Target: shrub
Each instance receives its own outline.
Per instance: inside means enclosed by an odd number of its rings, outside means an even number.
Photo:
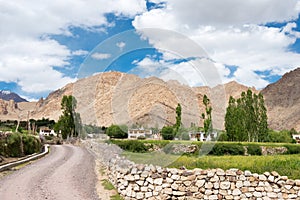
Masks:
[[[175,136],[173,127],[169,126],[164,126],[161,131],[162,137],[164,140],[173,140]]]
[[[112,138],[127,138],[128,136],[127,129],[128,128],[124,126],[112,125],[106,129],[106,134]]]
[[[218,138],[218,141],[228,141],[228,136],[226,132],[221,132]]]
[[[38,139],[32,136],[28,135],[24,135],[23,137],[22,135],[23,147],[25,156],[26,155],[28,155],[39,152],[41,148],[41,144]]]
[[[0,141],[0,146],[2,146],[0,154],[5,156],[14,157],[18,157],[31,154],[40,152],[41,148],[41,144],[40,140],[31,135],[22,134],[18,133],[14,133],[1,140],[3,141],[1,143]]]
[[[147,138],[144,136],[138,136],[137,139],[140,140],[145,140]]]
[[[216,143],[212,149],[209,153],[211,155],[244,155],[245,151],[242,144],[238,143]]]
[[[15,157],[17,157],[22,156],[21,143],[21,135],[18,133],[14,133],[10,135],[7,140],[7,152],[8,156]]]
[[[182,132],[182,140],[190,140],[190,137],[188,132],[184,132],[183,134]]]
[[[111,140],[111,142],[117,145],[122,149],[126,151],[134,152],[139,153],[144,153],[148,151],[149,147],[146,146],[143,142],[136,140]]]
[[[289,145],[283,145],[286,147],[288,151],[287,150],[286,154],[300,154],[300,145],[295,145],[297,144],[291,145],[293,144]]]
[[[247,151],[249,155],[262,155],[262,150],[260,146],[256,145],[248,145],[247,147]]]

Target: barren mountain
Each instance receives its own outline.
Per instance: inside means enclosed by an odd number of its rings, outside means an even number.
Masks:
[[[213,123],[215,128],[223,129],[224,125],[224,118],[228,100],[230,96],[238,98],[242,91],[246,91],[249,88],[235,82],[230,82],[224,85],[219,85],[213,88],[205,87],[198,87],[192,88],[175,81],[170,81],[166,82],[156,77],[152,77],[143,79],[131,74],[127,74],[118,72],[106,72],[79,80],[51,93],[46,99],[41,99],[37,102],[32,102],[28,103],[24,102],[20,103],[0,101],[0,120],[7,119],[17,119],[26,120],[28,117],[37,119],[46,118],[57,120],[61,114],[61,100],[64,95],[72,95],[76,97],[77,101],[77,110],[81,115],[83,124],[91,124],[103,126],[109,126],[112,124],[140,124],[145,126],[158,127],[175,123],[175,110],[178,103],[182,105],[182,122],[185,127],[189,127],[192,123],[202,126],[203,122],[201,118],[201,113],[204,112],[204,106],[202,100],[205,93],[211,100],[213,111]],[[268,109],[268,114],[270,126],[275,129],[289,129],[293,127],[299,129],[300,116],[299,115],[300,102],[299,93],[299,69],[286,75],[278,82],[267,87],[263,91]],[[251,88],[254,92],[259,93],[255,88]]]
[[[21,102],[28,102],[27,100],[21,97],[17,94],[13,92],[5,90],[0,90],[0,99],[8,101],[13,100],[18,103]]]
[[[262,91],[263,96],[264,94],[266,106],[268,111],[268,119],[270,128],[277,130],[288,129],[294,128],[298,131],[300,131],[300,68],[297,69],[286,74],[277,82],[269,85],[264,89]]]

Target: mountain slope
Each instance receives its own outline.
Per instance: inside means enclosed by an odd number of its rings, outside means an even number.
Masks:
[[[286,74],[277,82],[269,85],[264,89],[262,91],[263,96],[264,94],[266,106],[268,110],[268,119],[270,128],[277,130],[288,129],[294,128],[298,131],[300,131],[300,68],[297,69]]]
[[[143,79],[135,75],[116,72],[106,72],[79,80],[53,92],[45,99],[41,99],[37,102],[26,102],[16,103],[12,100],[8,101],[0,100],[0,120],[7,119],[19,119],[26,120],[27,117],[36,119],[47,118],[57,120],[61,114],[61,100],[64,95],[72,95],[76,97],[77,101],[77,110],[81,115],[82,120],[84,124],[91,124],[103,126],[109,126],[112,124],[138,124],[150,127],[160,127],[167,125],[174,124],[176,116],[175,109],[179,102],[182,107],[182,122],[185,127],[189,127],[193,123],[203,127],[203,122],[201,115],[205,110],[202,100],[205,94],[211,99],[213,110],[213,122],[214,128],[224,129],[224,118],[228,100],[230,96],[238,98],[242,91],[246,91],[249,88],[236,82],[230,82],[224,85],[219,85],[213,88],[206,87],[196,87],[192,88],[175,81],[170,81],[166,82],[156,77],[152,77]],[[268,111],[268,116],[270,128],[277,130],[296,128],[300,132],[300,68],[285,75],[277,82],[268,86],[262,91]],[[256,93],[260,92],[251,88]]]

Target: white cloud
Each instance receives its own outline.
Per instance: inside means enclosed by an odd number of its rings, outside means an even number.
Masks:
[[[119,48],[122,52],[123,49],[126,45],[126,43],[124,42],[120,42],[116,43],[116,46],[119,47]]]
[[[260,88],[265,86],[269,83],[253,72],[256,71],[270,70],[274,74],[281,74],[300,66],[300,54],[289,51],[289,47],[296,42],[299,37],[300,32],[294,31],[297,25],[293,22],[289,23],[283,28],[268,27],[263,24],[270,22],[285,22],[297,19],[300,11],[299,7],[300,1],[292,0],[283,1],[279,0],[246,1],[230,0],[221,1],[217,0],[202,0],[204,1],[190,0],[185,1],[177,0],[167,1],[164,8],[154,9],[135,17],[133,25],[139,32],[143,38],[149,39],[149,42],[163,54],[165,59],[193,56],[194,57],[205,57],[205,52],[211,58],[223,66],[218,70],[224,82],[232,79],[227,77],[229,72],[223,65],[229,65],[238,66],[238,70],[232,78],[236,80],[243,80],[244,84]],[[164,34],[166,29],[175,32],[168,34]],[[191,46],[190,38],[196,45]],[[244,78],[249,73],[249,79]],[[181,33],[182,37],[178,37]]]
[[[220,71],[223,66],[215,63],[208,59],[196,59],[187,61],[183,61],[178,63],[171,61],[157,60],[148,56],[140,61],[135,61],[133,62],[137,67],[131,70],[129,73],[133,73],[138,75],[141,77],[146,77],[155,76],[160,78],[166,81],[172,80],[176,80],[181,83],[186,85],[193,86],[209,85],[209,86],[213,87],[221,83],[222,83],[222,76],[218,73],[220,68]]]
[[[107,59],[111,57],[111,54],[103,53],[95,53],[91,55],[91,57],[97,60],[102,60]]]
[[[60,44],[56,41],[48,38],[50,34],[63,34],[67,36],[73,36],[69,28],[79,27],[91,31],[99,31],[114,24],[108,22],[104,14],[113,13],[118,16],[133,17],[137,14],[146,11],[146,2],[143,0],[89,0],[85,1],[79,0],[50,1],[50,0],[41,1],[35,0],[28,1],[18,0],[12,1],[0,1],[0,72],[0,81],[15,82],[20,85],[23,91],[33,93],[47,91],[59,88],[70,82],[75,80],[54,69],[53,67],[69,68],[69,61],[72,56],[85,56],[87,52],[80,50],[71,52],[66,46]]]
[[[77,56],[84,56],[88,54],[90,52],[83,50],[75,50],[77,51],[73,51],[72,54],[72,55]]]

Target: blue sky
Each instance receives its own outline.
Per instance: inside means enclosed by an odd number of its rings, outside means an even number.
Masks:
[[[248,86],[254,86],[259,89],[279,79],[283,74],[300,66],[300,0],[263,0],[255,2],[248,0],[243,1],[237,0],[185,0],[89,0],[85,2],[80,0],[44,1],[33,0],[29,2],[16,1],[0,1],[0,90],[10,90],[17,93],[30,100],[34,100],[47,96],[50,92],[78,79],[105,71],[119,71],[136,74],[141,77],[156,76],[165,80],[174,79],[191,86],[197,86],[206,85],[213,86],[231,81],[236,81]]]

